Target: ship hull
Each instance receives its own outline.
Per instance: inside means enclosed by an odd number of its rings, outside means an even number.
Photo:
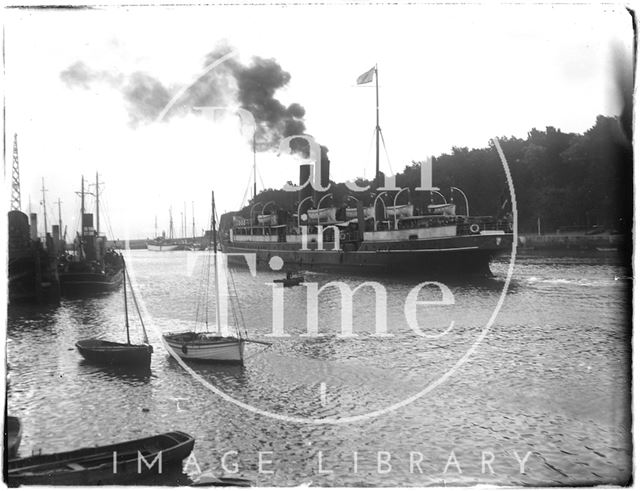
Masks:
[[[159,252],[168,251],[174,251],[179,249],[180,245],[176,244],[152,244],[148,243],[146,248],[150,251],[155,251]]]
[[[310,245],[309,250],[302,250],[300,244],[280,243],[227,242],[223,245],[225,252],[240,254],[255,253],[258,266],[267,267],[272,257],[279,256],[284,262],[285,267],[323,271],[345,271],[363,273],[406,274],[417,274],[432,273],[440,275],[483,275],[490,274],[489,264],[493,257],[510,251],[513,238],[511,234],[498,234],[494,235],[473,235],[411,241],[365,241],[357,245],[353,243],[343,244],[340,250],[332,250],[333,244],[326,244],[323,250],[313,250],[315,244]],[[243,258],[230,256],[229,263],[246,263]]]
[[[175,333],[163,335],[164,340],[174,351],[179,356],[183,359],[188,360],[211,362],[242,363],[244,351],[244,340],[238,338],[224,337],[211,337],[204,339],[197,333]]]
[[[119,288],[122,283],[122,274],[120,270],[111,274],[94,273],[84,272],[61,272],[59,276],[61,292],[63,296],[82,296],[95,294],[112,292]]]

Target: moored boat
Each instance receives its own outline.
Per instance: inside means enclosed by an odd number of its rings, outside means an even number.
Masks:
[[[131,344],[130,337],[127,295],[127,280],[128,274],[123,258],[122,263],[122,271],[124,286],[123,290],[125,311],[125,323],[127,338],[127,343],[116,342],[100,339],[90,339],[78,341],[76,346],[81,355],[90,362],[117,367],[122,366],[133,366],[149,368],[151,363],[151,356],[153,352],[153,348],[148,342],[147,335],[134,292],[131,290],[135,306],[138,313],[143,337],[143,344],[137,345]]]
[[[83,448],[67,452],[34,456],[26,458],[10,460],[7,464],[7,481],[9,486],[28,485],[91,485],[130,484],[146,477],[162,474],[163,470],[180,464],[191,452],[195,442],[194,438],[184,432],[174,431],[145,438],[103,446]]]
[[[227,362],[242,363],[244,358],[244,347],[245,339],[241,336],[239,326],[235,326],[235,335],[222,335],[222,324],[220,312],[221,308],[220,294],[218,280],[218,262],[217,239],[215,213],[216,213],[214,196],[212,191],[211,228],[212,253],[214,260],[214,269],[213,274],[215,283],[216,319],[217,332],[204,331],[200,332],[192,331],[163,333],[163,340],[177,356],[184,359],[213,362]],[[204,306],[206,319],[208,319],[208,303],[205,298]],[[209,275],[204,275],[208,281]],[[211,265],[207,264],[207,271]]]
[[[20,419],[14,416],[7,416],[6,421],[6,438],[7,452],[9,459],[15,458],[18,452],[22,436],[22,425]]]
[[[96,225],[94,229],[93,214],[85,212],[85,184],[84,177],[82,177],[80,194],[81,198],[81,232],[77,234],[73,251],[62,254],[59,260],[58,271],[62,296],[85,296],[111,292],[120,287],[122,280],[122,255],[114,250],[106,247],[107,240],[105,236],[100,235],[100,217],[98,175],[96,175]]]
[[[201,333],[189,331],[185,332],[170,333],[163,336],[165,341],[182,359],[198,361],[221,362],[242,363],[244,356],[244,340],[236,336],[224,336],[214,333]]]
[[[158,252],[163,251],[174,251],[180,249],[180,244],[172,240],[166,239],[162,237],[159,237],[155,239],[147,242],[147,249],[150,251],[154,251]]]
[[[300,275],[294,276],[291,272],[287,272],[286,278],[276,279],[272,281],[275,283],[282,283],[284,287],[290,287],[299,285],[304,281],[304,277]]]

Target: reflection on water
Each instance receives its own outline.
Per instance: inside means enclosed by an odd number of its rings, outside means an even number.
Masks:
[[[140,373],[94,366],[84,361],[73,345],[79,339],[98,336],[118,341],[125,339],[122,292],[92,299],[63,300],[59,307],[10,307],[7,345],[11,374],[9,412],[24,419],[22,456],[41,450],[46,453],[125,440],[173,430],[183,430],[196,437],[195,455],[201,470],[255,480],[259,485],[368,485],[385,486],[441,484],[569,484],[619,482],[630,474],[629,368],[630,363],[628,299],[631,284],[623,268],[612,257],[528,255],[519,257],[503,308],[485,339],[465,364],[441,386],[407,406],[375,418],[334,426],[275,420],[253,413],[212,394],[167,354],[160,340],[160,332],[194,327],[194,314],[201,285],[198,275],[190,275],[188,253],[155,253],[135,250],[128,261],[140,296],[151,318],[145,319],[154,351],[150,372]],[[261,270],[256,278],[238,268],[234,275],[250,338],[272,340],[273,347],[247,343],[245,366],[189,363],[197,375],[243,403],[290,417],[318,419],[361,415],[387,407],[412,396],[443,376],[469,349],[487,324],[504,286],[509,261],[504,258],[491,265],[496,277],[472,280],[443,280],[455,298],[455,305],[418,305],[416,321],[422,337],[406,321],[407,295],[417,284],[434,278],[391,278],[305,272],[305,281],[322,285],[338,280],[353,289],[365,281],[376,281],[385,286],[385,301],[376,303],[372,289],[363,288],[354,294],[352,330],[356,337],[341,337],[342,300],[336,287],[323,290],[318,306],[318,337],[308,337],[307,287],[285,288],[282,308],[284,337],[266,338],[273,330],[273,280],[282,275]],[[387,337],[375,337],[376,309],[384,302]],[[439,289],[427,286],[420,294],[419,301],[442,299]],[[493,473],[482,472],[482,451],[494,454]],[[377,453],[389,453],[389,472],[380,472]],[[460,466],[445,469],[452,450]],[[140,337],[139,325],[132,321],[132,343]],[[523,475],[514,451],[521,459],[528,455]],[[421,472],[410,460],[422,456]],[[453,329],[435,338],[454,321]]]

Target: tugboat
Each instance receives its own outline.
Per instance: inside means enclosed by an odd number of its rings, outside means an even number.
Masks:
[[[96,173],[96,230],[93,226],[93,214],[85,212],[85,200],[84,177],[81,182],[81,205],[82,231],[76,237],[72,252],[66,252],[59,258],[58,271],[62,296],[91,295],[113,291],[121,285],[123,259],[121,254],[114,250],[106,247],[106,237],[100,235],[99,226],[99,206],[98,177]]]

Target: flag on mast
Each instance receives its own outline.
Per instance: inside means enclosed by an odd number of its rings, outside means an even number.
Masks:
[[[374,80],[373,79],[373,78],[376,68],[375,66],[357,78],[357,83],[358,85],[368,83]]]

